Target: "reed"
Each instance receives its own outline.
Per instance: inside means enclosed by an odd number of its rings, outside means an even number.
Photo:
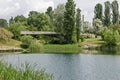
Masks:
[[[11,65],[6,64],[0,61],[0,80],[53,80],[53,76],[52,75],[45,72],[45,70],[34,70],[27,64],[25,65],[25,69],[24,70],[22,69],[17,69],[15,68]]]

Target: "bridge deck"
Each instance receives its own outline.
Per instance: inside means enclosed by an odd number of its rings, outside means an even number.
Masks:
[[[21,31],[21,35],[59,35],[61,33],[54,32],[50,32],[46,31],[48,32],[40,31]]]

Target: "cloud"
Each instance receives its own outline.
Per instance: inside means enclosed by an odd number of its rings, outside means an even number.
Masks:
[[[4,18],[8,20],[11,16],[15,17],[14,16],[23,14],[23,15],[27,17],[27,16],[29,12],[30,11],[34,11],[45,12],[46,10],[49,6],[55,7],[59,4],[64,3],[68,0],[0,0],[0,18]],[[76,7],[78,7],[82,10],[82,14],[84,14],[86,22],[87,21],[93,22],[92,21],[92,19],[94,15],[94,6],[98,3],[102,3],[103,5],[105,1],[108,1],[106,0],[74,0],[76,4]],[[111,2],[114,0],[108,0]],[[120,1],[118,1],[119,2],[120,4]]]
[[[27,16],[29,12],[30,11],[34,11],[45,12],[48,7],[50,6],[54,7],[54,2],[50,0],[49,1],[41,0],[0,0],[0,18],[4,18],[8,19],[12,16],[15,17],[13,16],[24,14],[22,15]]]

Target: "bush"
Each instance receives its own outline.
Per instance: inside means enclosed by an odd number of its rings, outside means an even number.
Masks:
[[[105,42],[106,42],[107,46],[116,46],[117,44],[120,40],[120,35],[118,31],[119,30],[114,30],[113,28],[109,28],[103,31],[105,32],[102,33],[102,37]]]
[[[30,45],[29,47],[29,51],[32,53],[39,53],[43,51],[43,45],[37,41],[33,41]]]
[[[15,23],[14,23],[9,26],[11,27],[6,28],[14,34],[13,39],[20,40],[20,34],[21,36],[20,32],[22,31],[26,31],[26,26],[23,25],[19,22]]]
[[[22,41],[21,47],[27,49],[33,40],[33,37],[31,36],[23,36],[19,39]]]
[[[13,37],[13,34],[9,31],[3,28],[0,28],[0,40],[5,41],[7,41]]]
[[[84,36],[80,36],[81,43],[82,42],[84,42]]]

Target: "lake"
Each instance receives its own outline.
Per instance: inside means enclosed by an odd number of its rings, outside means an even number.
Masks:
[[[0,59],[5,61],[13,65],[14,66],[20,67],[21,65],[19,64],[31,63],[29,64],[33,65],[37,64],[37,66],[33,68],[38,69],[44,69],[48,72],[53,74],[55,78],[55,80],[120,80],[120,56],[118,55],[101,55],[83,54],[16,54],[2,55],[1,53],[0,58]]]

